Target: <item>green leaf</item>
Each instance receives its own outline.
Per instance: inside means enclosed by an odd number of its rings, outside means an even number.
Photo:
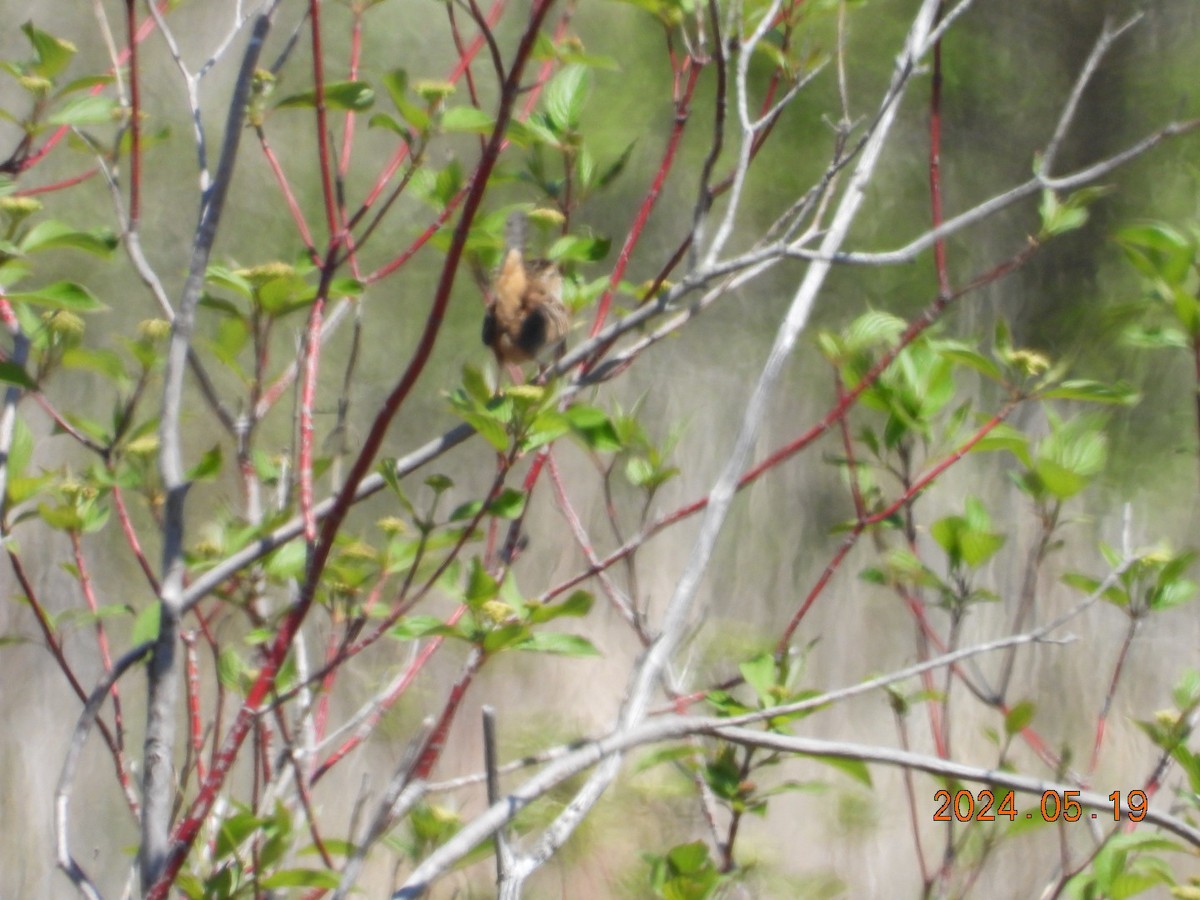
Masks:
[[[324,97],[326,108],[339,110],[360,112],[370,108],[374,104],[375,92],[369,83],[361,81],[346,81],[325,84]],[[317,99],[315,89],[287,97],[278,104],[277,108],[315,107]]]
[[[456,410],[456,413],[498,451],[503,452],[508,448],[509,440],[507,430],[504,424],[489,414],[475,411]]]
[[[21,252],[28,253],[55,248],[69,248],[79,250],[103,257],[109,257],[118,244],[117,236],[107,229],[95,229],[87,232],[77,230],[57,220],[48,220],[37,223],[20,242]]]
[[[586,447],[597,452],[619,452],[623,446],[615,426],[602,409],[584,404],[576,404],[566,410],[564,415],[575,435]]]
[[[58,309],[81,313],[98,311],[108,309],[87,288],[75,282],[59,281],[36,290],[25,292],[15,292],[8,294],[11,300],[52,309]]]
[[[329,890],[336,889],[340,882],[339,873],[323,869],[301,869],[297,868],[277,871],[260,879],[259,883],[263,888],[270,889],[288,887],[302,887],[319,888]]]
[[[0,381],[15,385],[26,389],[37,390],[37,384],[21,366],[11,361],[0,361]]]
[[[587,70],[583,65],[568,65],[561,69],[546,86],[544,96],[545,111],[551,123],[561,132],[579,130],[580,116],[586,98],[587,86],[586,82]]]
[[[1068,499],[1081,491],[1087,484],[1086,478],[1050,460],[1042,459],[1037,462],[1034,471],[1042,486],[1058,499]]]
[[[471,568],[464,600],[471,608],[476,608],[485,602],[496,598],[499,592],[499,583],[486,570],[479,559],[475,558],[471,562]]]
[[[32,45],[37,57],[37,63],[31,68],[31,73],[51,80],[65,69],[76,52],[75,46],[69,42],[54,36],[35,27],[30,20],[20,27]]]
[[[495,127],[495,123],[491,116],[476,107],[468,106],[458,106],[445,110],[441,122],[442,131],[451,132],[460,132],[482,134],[490,134]]]
[[[870,774],[867,766],[862,760],[854,759],[845,759],[827,756],[815,756],[811,758],[835,768],[854,779],[869,787],[872,783]]]
[[[410,131],[391,115],[384,113],[374,113],[368,120],[368,128],[385,128],[397,134],[403,138],[406,143],[411,143],[413,139]]]
[[[1112,384],[1089,380],[1073,380],[1064,382],[1055,388],[1042,392],[1041,396],[1048,399],[1065,399],[1107,404],[1134,405],[1140,400],[1140,393],[1130,385],[1124,382]]]
[[[980,353],[971,346],[954,342],[948,342],[939,347],[939,351],[943,356],[956,362],[974,369],[990,379],[1002,384],[1004,380],[1003,374],[996,362]]]
[[[547,256],[552,260],[561,261],[597,262],[603,260],[608,254],[611,247],[611,240],[607,238],[589,238],[571,235],[565,235],[554,242],[547,252]]]
[[[99,86],[106,86],[113,83],[115,79],[111,74],[103,74],[101,75],[93,75],[80,77],[69,82],[58,91],[57,96],[61,97],[78,91],[90,89]]]
[[[531,632],[528,626],[522,623],[509,623],[497,627],[487,633],[483,640],[482,647],[485,653],[492,654],[497,653],[520,644],[531,636]]]
[[[10,476],[22,476],[33,456],[34,442],[33,435],[23,417],[17,416],[13,422],[13,430],[8,459],[8,469]]]
[[[71,369],[89,371],[99,374],[116,384],[124,383],[129,380],[125,368],[124,362],[119,354],[111,350],[80,347],[72,347],[64,351],[61,362],[64,366]]]
[[[761,653],[753,658],[739,664],[739,671],[754,691],[762,706],[769,706],[776,702],[775,690],[776,686],[776,668],[774,657],[769,653]]]
[[[199,462],[188,471],[186,476],[189,481],[209,480],[220,472],[223,459],[220,445],[215,445],[204,454]]]
[[[389,96],[397,110],[407,122],[420,132],[424,132],[428,130],[430,123],[430,114],[426,109],[414,103],[408,98],[407,91],[408,80],[407,73],[402,69],[396,69],[384,76],[383,82]]]
[[[391,634],[400,639],[413,639],[430,636],[449,635],[455,634],[454,630],[445,624],[435,616],[427,615],[406,616],[391,630]]]
[[[1005,716],[1004,727],[1007,734],[1011,736],[1019,733],[1029,724],[1033,717],[1035,710],[1034,704],[1027,700],[1017,704],[1009,710]]]
[[[511,488],[506,488],[488,505],[488,513],[499,518],[510,519],[515,519],[523,512],[526,500],[526,494],[522,491]]]
[[[602,189],[611,184],[625,169],[636,145],[636,139],[629,143],[618,158],[599,174],[596,180],[596,187]]]
[[[592,594],[584,590],[576,590],[562,603],[541,605],[530,602],[529,607],[529,621],[534,624],[543,623],[559,617],[581,617],[587,615],[594,603],[594,598]]]
[[[132,626],[130,638],[131,646],[137,646],[157,639],[160,630],[161,612],[161,606],[160,602],[154,602],[139,612],[136,617]]]
[[[1189,579],[1180,578],[1168,581],[1152,590],[1148,602],[1149,608],[1155,611],[1159,611],[1171,608],[1187,603],[1195,597],[1197,589],[1197,584]]]
[[[529,639],[517,648],[523,651],[542,652],[575,657],[588,657],[601,655],[598,649],[587,639],[579,636],[555,632],[543,632],[539,631],[533,633]]]
[[[1147,222],[1126,227],[1116,233],[1116,240],[1140,274],[1151,279],[1162,279],[1168,286],[1182,284],[1191,267],[1196,249],[1193,241],[1169,224],[1162,222]]]
[[[231,291],[248,300],[253,298],[254,290],[250,280],[243,276],[224,266],[213,264],[206,269],[205,278],[206,282],[214,286],[221,287]]]
[[[264,565],[264,571],[268,578],[281,582],[290,579],[298,579],[303,575],[307,562],[307,549],[303,541],[295,540],[281,546],[268,556]]]
[[[72,126],[77,126],[111,124],[119,119],[118,107],[114,99],[101,95],[87,95],[74,98],[52,113],[47,120],[50,124]]]

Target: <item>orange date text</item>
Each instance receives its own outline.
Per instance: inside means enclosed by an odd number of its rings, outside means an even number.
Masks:
[[[1036,817],[1052,822],[1060,820],[1074,822],[1084,818],[1096,819],[1101,818],[1100,810],[1087,811],[1077,798],[1080,794],[1079,790],[1046,791],[1041,795],[1040,804],[1034,809],[1027,809],[1023,813],[1016,808],[1015,792],[1009,791],[998,799],[991,789],[983,789],[978,791],[960,790],[954,793],[943,789],[935,792],[934,801],[939,804],[933,815],[933,821],[984,822],[1005,818],[1011,822],[1019,818],[1032,819]],[[1145,818],[1149,806],[1144,790],[1131,790],[1126,796],[1124,805],[1127,811],[1126,821],[1139,822]],[[1114,791],[1107,797],[1112,804],[1112,821],[1121,822],[1122,804],[1121,791]],[[1102,815],[1107,820],[1107,810]]]

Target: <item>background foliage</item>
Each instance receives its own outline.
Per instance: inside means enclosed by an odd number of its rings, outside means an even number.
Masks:
[[[868,896],[899,883],[910,894],[1122,896],[1171,888],[1184,897],[1194,874],[1175,823],[1193,827],[1200,769],[1188,746],[1199,702],[1191,608],[1198,434],[1195,138],[1181,132],[1123,166],[1103,169],[1083,190],[1036,191],[897,264],[834,266],[767,402],[749,460],[762,474],[734,497],[708,567],[694,565],[701,516],[751,406],[750,395],[793,296],[814,262],[802,257],[755,270],[745,256],[804,192],[837,170],[798,226],[820,239],[858,156],[830,168],[838,135],[859,151],[877,116],[918,4],[871,0],[791,3],[749,59],[746,80],[756,104],[800,84],[748,165],[742,193],[703,193],[734,171],[742,135],[731,91],[735,45],[725,4],[499,4],[484,42],[470,2],[281,3],[258,63],[275,74],[237,80],[252,21],[233,29],[239,6],[40,3],[26,27],[3,31],[0,155],[10,154],[0,201],[5,457],[1,797],[25,824],[0,849],[5,893],[54,896],[66,889],[60,863],[84,890],[165,889],[162,864],[188,896],[259,896],[272,889],[331,893],[358,881],[373,896],[400,885],[466,826],[483,824],[489,802],[477,777],[484,768],[479,709],[494,706],[502,765],[533,755],[551,767],[513,766],[502,789],[517,792],[543,774],[534,802],[503,829],[513,842],[507,877],[531,896]],[[1054,127],[1104,29],[1130,14],[1126,3],[970,3],[900,100],[897,120],[842,251],[872,254],[905,245],[1036,173],[1054,145],[1054,175],[1108,159],[1173,121],[1190,128],[1198,13],[1193,3],[1148,3],[1143,18],[1113,42],[1081,95],[1061,145]],[[569,304],[577,310],[567,359],[539,385],[535,368],[500,373],[478,342],[505,211],[533,208],[535,243],[567,270]],[[1102,805],[1098,822],[934,822],[937,789],[983,789],[954,763],[1027,778],[1016,808],[1036,811],[1046,785],[1125,797],[1144,789],[1156,828],[1115,827]],[[697,580],[645,727],[666,729],[630,751],[615,783],[564,843],[544,829],[563,819],[596,760],[569,772],[571,742],[633,727],[632,687],[672,597]],[[171,414],[168,312],[186,308],[202,190],[220,181],[231,96],[241,143],[194,316],[177,424]],[[491,895],[493,845],[468,841],[434,891]],[[104,707],[101,732],[75,733],[84,698],[126,652],[157,638],[154,666],[139,654]],[[1012,644],[845,697],[825,694],[998,638]],[[744,278],[689,282],[732,209],[722,260]],[[319,503],[365,475],[376,490],[339,518]],[[199,165],[186,85],[163,27],[195,80],[206,153]],[[80,753],[57,835],[51,799],[68,753]],[[612,346],[586,344],[594,326],[646,319]],[[785,705],[802,705],[724,730],[713,723]],[[157,697],[168,702],[174,735],[146,715]],[[165,781],[153,782],[154,740],[166,738]],[[746,3],[744,43],[770,4]],[[0,3],[9,23],[25,22],[28,6]],[[161,626],[187,596],[177,635]],[[544,869],[529,863],[540,840],[553,859]],[[173,683],[156,666],[177,650]],[[390,788],[413,804],[387,811]]]

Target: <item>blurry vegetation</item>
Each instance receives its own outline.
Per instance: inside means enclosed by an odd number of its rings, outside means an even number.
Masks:
[[[4,805],[30,813],[0,854],[5,894],[118,893],[134,868],[148,896],[255,897],[293,890],[391,892],[432,866],[435,895],[490,895],[497,880],[535,896],[865,896],[885,882],[900,896],[1194,896],[1200,811],[1194,561],[1200,426],[1200,241],[1190,95],[1200,16],[1188,0],[1161,0],[1099,59],[1049,174],[1040,169],[1068,96],[1120,2],[977,4],[920,61],[841,254],[884,254],[930,233],[932,193],[946,221],[1038,174],[1060,177],[1107,159],[1178,119],[1159,147],[1061,191],[1047,186],[900,262],[838,258],[758,431],[750,394],[791,298],[814,265],[879,115],[917,5],[897,0],[745,1],[643,0],[521,5],[359,0],[268,5],[239,22],[234,4],[168,3],[84,13],[65,3],[0,7],[18,27],[0,34],[0,482],[5,690]],[[557,265],[574,322],[566,347],[516,371],[493,365],[478,331],[514,209],[530,220],[529,252]],[[756,446],[707,572],[692,544],[741,428]],[[474,833],[490,805],[475,710],[486,702],[501,713],[499,796],[548,779],[504,821]],[[582,801],[602,765],[592,743],[679,721],[679,731],[631,741],[616,785],[594,811]],[[755,138],[744,133],[735,89],[743,50],[750,117],[788,99]],[[631,702],[642,667],[665,640],[674,651],[644,702]],[[274,20],[261,57],[237,80],[249,32],[269,5]],[[693,574],[700,598],[678,622],[664,611]],[[1069,825],[1073,793],[1097,819]],[[221,217],[210,245],[196,215]]]

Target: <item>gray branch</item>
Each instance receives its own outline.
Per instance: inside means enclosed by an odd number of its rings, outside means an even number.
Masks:
[[[144,744],[143,809],[139,863],[143,890],[148,890],[161,875],[170,851],[170,823],[175,800],[175,781],[172,761],[180,675],[177,657],[179,621],[185,609],[183,585],[184,571],[184,504],[188,487],[184,468],[180,420],[184,373],[190,350],[196,308],[202,292],[207,265],[234,170],[253,74],[271,23],[275,3],[255,21],[229,105],[223,143],[215,181],[203,194],[190,265],[174,320],[166,362],[159,439],[159,465],[166,495],[164,518],[163,573],[160,597],[160,627],[149,668],[146,736]]]

